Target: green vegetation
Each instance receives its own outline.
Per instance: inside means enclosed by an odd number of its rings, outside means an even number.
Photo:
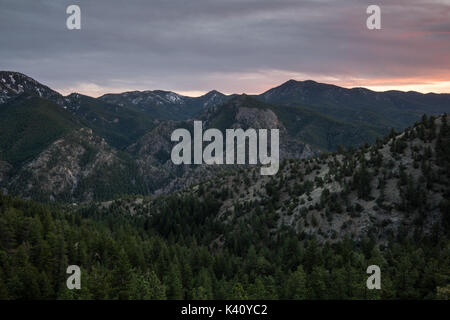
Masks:
[[[291,80],[278,87],[274,88],[259,96],[258,99],[274,104],[286,106],[300,106],[344,122],[356,125],[363,125],[384,129],[386,134],[389,127],[398,130],[402,130],[416,121],[424,114],[437,115],[448,111],[450,95],[446,94],[421,94],[417,92],[402,92],[398,91],[376,92],[363,88],[346,89],[337,86],[309,81],[297,81]]]
[[[214,230],[214,225],[208,221],[215,211],[214,201],[201,201],[191,198],[177,200],[175,196],[167,200],[167,210],[153,217],[131,216],[113,208],[104,214],[92,207],[77,213],[0,195],[0,299],[7,299],[256,299],[423,299],[442,298],[449,283],[450,243],[446,237],[436,240],[425,238],[415,241],[401,237],[383,249],[369,239],[357,243],[349,239],[330,245],[319,246],[315,240],[303,240],[289,230],[272,237],[263,228],[260,235],[252,233],[245,225],[241,225],[239,232],[228,234],[219,249],[207,245],[219,230]],[[82,289],[71,291],[65,287],[66,269],[71,263],[82,267]],[[367,277],[365,270],[371,264],[380,265],[382,272],[382,290],[367,290],[365,284]],[[271,223],[262,216],[263,224]]]
[[[388,132],[387,128],[354,121],[346,121],[330,116],[325,113],[320,113],[304,107],[282,106],[273,106],[272,109],[285,126],[291,136],[314,147],[324,151],[336,151],[339,145],[346,147],[363,145],[365,143],[371,143],[375,142],[376,138],[382,136]]]
[[[231,127],[236,121],[236,116],[240,108],[249,108],[266,110],[270,110],[274,112],[283,126],[287,129],[287,133],[291,139],[309,144],[314,148],[326,151],[336,151],[339,145],[346,147],[363,145],[365,143],[374,143],[377,137],[380,137],[389,132],[389,128],[385,126],[375,125],[351,119],[342,119],[338,117],[334,117],[318,110],[302,106],[278,105],[263,102],[253,97],[245,95],[241,95],[232,99],[225,104],[217,107],[215,111],[208,115],[209,120],[208,127],[224,130]],[[288,137],[282,136],[282,141]]]
[[[373,94],[363,89],[350,90],[360,98],[349,102],[331,86],[325,92],[311,81],[309,91],[294,94],[295,101],[282,100],[283,106],[270,105],[244,95],[212,110],[209,126],[224,129],[232,125],[239,107],[273,110],[292,138],[325,150],[336,152],[309,159],[284,159],[276,176],[260,176],[257,168],[239,167],[179,192],[150,199],[129,195],[150,193],[159,188],[157,178],[146,180],[134,158],[125,151],[118,152],[106,145],[100,136],[117,148],[124,148],[153,126],[153,122],[132,107],[121,107],[83,96],[74,97],[70,112],[51,101],[24,94],[2,105],[0,109],[0,158],[18,168],[35,157],[57,139],[64,136],[66,145],[57,147],[43,163],[42,171],[21,170],[8,185],[8,192],[19,194],[27,187],[27,196],[44,201],[54,200],[68,203],[75,199],[88,198],[96,201],[116,199],[105,203],[91,203],[77,205],[41,204],[0,194],[0,299],[447,299],[450,291],[450,131],[447,115],[438,118],[423,116],[421,122],[399,135],[394,130],[383,139],[376,139],[391,125],[397,128],[417,117],[417,112],[426,106],[423,96],[390,92],[375,106]],[[46,193],[42,182],[59,163],[62,170],[79,169],[76,183],[63,184],[68,175],[52,172],[56,188]],[[69,291],[66,287],[66,267],[73,264],[82,268],[82,290]],[[366,267],[373,264],[380,265],[382,274],[382,290],[366,290]],[[168,151],[160,148],[152,157],[162,163],[170,157]],[[89,126],[99,137],[85,131],[83,137],[74,130],[82,126]],[[437,101],[435,111],[446,102],[441,96],[430,96]],[[176,123],[176,127],[192,128],[192,121]],[[382,108],[377,116],[372,113],[374,106]],[[397,110],[404,104],[410,104],[409,110]],[[296,102],[305,97],[305,106]],[[158,174],[159,166],[151,173]]]
[[[373,147],[364,146],[358,150],[342,150],[342,154],[326,155],[313,159],[283,161],[278,176],[272,177],[258,191],[260,200],[244,201],[249,187],[256,184],[257,176],[240,169],[235,176],[218,177],[233,180],[233,184],[204,182],[192,192],[187,191],[140,201],[135,198],[121,199],[103,204],[87,204],[79,208],[50,206],[0,195],[0,298],[5,299],[359,299],[447,299],[450,283],[449,196],[450,132],[446,117],[438,119],[423,117],[422,122],[399,136],[393,132]],[[355,237],[349,231],[366,209],[362,205],[369,201],[376,201],[379,210],[400,212],[406,222],[414,216],[413,225],[402,225],[388,234],[383,228],[394,223],[389,219],[383,220],[381,225],[366,231],[363,236]],[[82,269],[82,290],[69,291],[65,286],[67,265],[79,265]],[[384,159],[383,152],[390,148],[392,157],[413,157],[424,176],[412,177],[410,167]],[[367,290],[367,267],[373,264],[380,266],[382,273],[382,290]],[[335,230],[327,235],[322,229],[324,217],[329,222],[345,213],[352,217],[342,224],[340,237]],[[424,186],[443,195],[432,225],[427,213],[436,203],[430,202]],[[300,212],[295,211],[297,206],[285,199],[311,198],[314,190],[322,187],[319,202],[302,205]],[[386,184],[397,186],[400,202],[387,202]],[[294,224],[280,223],[285,211],[299,222]],[[341,192],[332,191],[326,186],[334,181],[344,186]],[[330,171],[318,177],[322,163],[326,163]],[[223,212],[223,204],[231,201],[233,206]],[[356,194],[356,200],[348,200],[352,193]],[[373,199],[375,185],[379,196]],[[379,239],[377,229],[385,233]]]
[[[79,126],[74,117],[60,106],[51,101],[33,96],[23,95],[0,107],[0,159],[8,162],[14,166],[18,166],[32,159],[57,139]]]
[[[152,118],[145,113],[135,108],[127,106],[121,106],[110,104],[101,100],[77,94],[73,94],[68,97],[73,102],[71,108],[83,125],[92,129],[96,135],[103,137],[107,140],[109,144],[117,148],[122,149],[134,142],[146,132],[154,126]]]

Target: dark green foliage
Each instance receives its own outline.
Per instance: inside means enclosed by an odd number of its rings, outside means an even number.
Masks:
[[[357,190],[358,196],[359,198],[366,199],[370,196],[371,188],[371,182],[372,178],[370,173],[367,169],[365,160],[363,160],[360,167],[355,173],[353,177],[353,185],[356,190]]]
[[[374,126],[367,123],[361,124],[330,117],[327,113],[321,113],[314,109],[301,106],[282,106],[266,103],[246,95],[242,95],[232,99],[225,104],[217,107],[215,112],[208,116],[212,119],[209,126],[223,130],[230,128],[235,121],[236,115],[241,107],[268,110],[273,111],[288,131],[289,135],[298,140],[309,144],[317,148],[324,150],[333,151],[337,149],[338,145],[349,146],[358,146],[366,142],[374,142],[376,138],[388,132],[386,126]],[[286,139],[282,135],[280,139]]]
[[[368,129],[373,128],[381,129],[387,134],[390,128],[403,129],[414,122],[420,120],[424,113],[437,115],[447,111],[450,104],[450,94],[423,94],[416,92],[404,92],[398,91],[376,92],[363,88],[346,89],[333,85],[318,83],[314,81],[298,81],[290,80],[278,87],[272,89],[261,95],[257,96],[260,100],[278,105],[289,106],[300,106],[329,117],[335,119],[358,126],[362,133],[370,133]]]
[[[152,128],[154,125],[152,117],[132,106],[121,106],[107,103],[101,100],[78,94],[73,94],[68,97],[73,105],[69,105],[70,110],[75,114],[83,126],[91,128],[95,134],[106,139],[109,144],[117,148],[122,149],[134,142]]]
[[[33,96],[22,95],[0,107],[0,160],[4,160],[10,163],[14,166],[18,166],[25,162],[33,158],[53,142],[75,128],[80,127],[74,117],[66,110],[52,101]]]
[[[214,204],[192,199],[167,198],[168,208],[152,217],[136,216],[121,213],[120,207],[111,207],[107,213],[88,207],[77,213],[26,201],[0,195],[0,299],[7,299],[248,299],[358,299],[401,298],[408,299],[437,298],[437,287],[444,288],[449,282],[450,251],[448,239],[434,240],[423,238],[415,242],[410,239],[402,239],[382,250],[371,241],[357,243],[347,239],[332,245],[318,245],[315,240],[302,241],[291,230],[274,237],[265,236],[250,226],[260,227],[255,220],[250,225],[241,225],[239,232],[221,230],[227,236],[220,248],[213,250],[205,244],[217,236],[207,218],[215,212]],[[378,264],[382,271],[382,291],[370,291],[365,288],[366,269],[369,264]],[[66,276],[65,269],[70,264],[80,265],[82,269],[82,290],[69,291],[65,286]],[[181,229],[173,229],[165,223],[162,216],[176,210],[184,214],[172,215],[174,226],[181,225]],[[183,208],[192,208],[190,213]]]

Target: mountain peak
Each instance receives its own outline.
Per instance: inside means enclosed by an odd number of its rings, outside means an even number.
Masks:
[[[216,90],[212,90],[203,95],[204,97],[215,96],[213,95],[225,96],[224,94]]]
[[[308,80],[300,81],[292,79],[291,79],[280,85],[280,87],[285,86],[291,86],[295,85],[296,86],[310,85],[321,84],[313,80]]]
[[[65,97],[70,98],[77,98],[84,97],[85,95],[75,92],[72,93]]]
[[[8,71],[4,70],[6,71],[0,71],[0,79],[9,78],[12,82],[19,81],[25,79],[31,81],[36,82],[35,80],[28,76],[22,73],[14,71]],[[2,80],[3,84],[4,83],[6,82]],[[10,78],[12,77],[13,79]],[[14,79],[15,78],[17,79]]]
[[[62,104],[62,96],[57,92],[42,84],[30,77],[24,74],[18,72],[8,71],[0,71],[0,104],[4,103],[13,98],[24,93],[35,95],[39,97],[45,98],[57,102],[58,104]]]

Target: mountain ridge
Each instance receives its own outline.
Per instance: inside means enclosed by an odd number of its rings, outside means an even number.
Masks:
[[[410,97],[391,92],[389,97],[371,97],[358,100],[341,94],[356,91],[356,97],[368,94],[364,89],[351,90],[310,81],[300,83],[292,80],[279,87],[271,89],[270,99],[247,94],[226,96],[217,91],[213,90],[197,98],[187,98],[168,91],[159,90],[142,92],[138,91],[115,95],[102,99],[94,98],[77,93],[73,93],[64,97],[22,74],[9,74],[2,72],[0,77],[6,102],[0,103],[0,112],[5,122],[0,129],[2,140],[0,144],[0,189],[33,198],[35,191],[39,189],[39,178],[34,179],[31,187],[11,181],[27,181],[24,177],[53,175],[46,184],[53,187],[37,197],[65,201],[86,201],[91,199],[110,198],[128,192],[150,194],[169,193],[189,185],[206,177],[217,175],[220,171],[207,166],[194,167],[173,165],[170,160],[171,149],[174,144],[170,139],[171,131],[181,127],[192,131],[193,120],[202,120],[205,128],[280,129],[280,158],[308,158],[324,151],[333,152],[342,147],[349,148],[374,143],[393,128],[402,128],[413,124],[419,117],[417,108],[423,108],[423,100],[409,105]],[[116,177],[112,176],[104,181],[109,187],[98,194],[92,193],[93,180],[98,172],[104,172],[99,162],[94,162],[95,169],[91,170],[89,154],[94,154],[92,148],[97,149],[100,154],[115,154],[125,176],[112,169],[129,186],[119,183],[111,184]],[[147,98],[151,101],[161,101],[160,110],[167,112],[163,118],[151,115],[139,101],[132,101]],[[450,110],[444,97],[432,96],[436,103],[429,110]],[[104,139],[104,144],[92,144],[86,135],[80,134],[78,130],[90,130],[93,139]],[[82,137],[83,143],[73,144],[70,135]],[[379,100],[392,102],[387,108],[378,107]],[[57,181],[69,183],[62,189],[57,186]],[[59,150],[63,150],[66,158],[77,159],[69,161],[61,157]],[[165,105],[169,100],[178,105],[174,108]],[[74,172],[80,173],[75,183],[72,176]],[[39,166],[29,166],[34,161],[39,161]],[[325,89],[315,93],[316,87]],[[348,101],[346,105],[334,101]],[[320,103],[325,95],[326,101]]]

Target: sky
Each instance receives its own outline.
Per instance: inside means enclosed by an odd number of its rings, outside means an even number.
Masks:
[[[450,0],[181,0],[0,0],[0,70],[22,72],[64,94],[76,92],[96,97],[106,93],[136,90],[170,90],[186,95],[197,96],[214,89],[226,93],[261,93],[290,79],[311,80],[347,87],[365,87],[377,91],[392,90],[450,93]],[[68,30],[66,26],[66,8],[73,4],[79,5],[81,12],[81,30]],[[370,30],[366,27],[367,7],[376,3],[381,9],[381,30]]]

